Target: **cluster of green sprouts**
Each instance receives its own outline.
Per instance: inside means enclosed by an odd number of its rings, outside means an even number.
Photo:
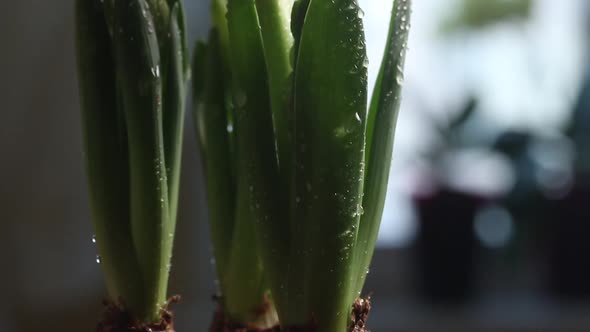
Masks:
[[[165,304],[177,209],[184,112],[189,69],[185,38],[184,16],[181,0],[76,0],[76,24],[79,80],[82,110],[85,156],[89,187],[91,212],[95,226],[96,240],[111,300],[118,301],[137,318],[145,322],[158,322],[161,307]]]
[[[199,43],[193,55],[195,114],[205,169],[212,236],[224,315],[235,324],[265,328],[279,325],[286,330],[309,328],[321,332],[347,331],[352,303],[361,293],[378,234],[388,181],[396,119],[399,107],[411,0],[395,0],[385,53],[370,103],[367,89],[367,58],[362,13],[356,0],[213,0],[213,26],[207,43]],[[184,14],[180,0],[76,0],[77,49],[85,151],[92,214],[98,246],[110,296],[141,322],[157,322],[165,302],[177,211],[186,88],[189,77],[189,63],[186,50]]]
[[[361,10],[356,0],[214,0],[212,9],[213,25],[208,41],[197,45],[193,63],[195,114],[205,169],[214,252],[225,314],[238,324],[266,327],[279,323],[285,329],[310,327],[322,332],[346,331],[350,321],[351,305],[361,293],[376,241],[386,193],[396,121],[399,105],[412,0],[395,0],[384,57],[372,97],[368,103],[366,47]]]

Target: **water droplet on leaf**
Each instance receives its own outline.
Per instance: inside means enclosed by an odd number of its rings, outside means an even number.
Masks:
[[[361,8],[360,8],[359,7],[358,14],[358,18],[362,19],[363,17],[364,19],[365,13]]]
[[[153,76],[157,78],[160,77],[160,70],[159,65],[155,65],[157,66],[151,68],[151,72]]]

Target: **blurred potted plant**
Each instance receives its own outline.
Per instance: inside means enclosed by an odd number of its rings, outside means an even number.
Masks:
[[[173,331],[172,317],[167,308],[167,287],[177,211],[185,92],[189,71],[185,41],[185,31],[182,4],[177,0],[131,0],[127,1],[101,0],[80,0],[75,2],[76,35],[80,94],[82,106],[82,121],[91,213],[94,224],[99,255],[97,259],[103,267],[109,295],[109,299],[104,319],[99,325],[97,331]]]
[[[582,253],[590,251],[590,245],[585,236],[590,230],[590,226],[587,222],[590,216],[586,206],[590,191],[590,160],[587,145],[590,140],[589,132],[590,120],[590,78],[586,78],[582,85],[579,97],[573,108],[571,123],[565,132],[573,145],[573,160],[566,160],[562,168],[570,171],[563,174],[555,174],[563,187],[558,196],[553,197],[550,207],[550,227],[548,232],[549,248],[549,287],[553,294],[566,299],[575,300],[590,298],[590,286],[587,281],[590,276],[590,263],[585,260]]]
[[[213,4],[213,27],[208,42],[198,44],[194,62],[195,114],[205,168],[214,252],[221,293],[219,311],[210,331],[264,330],[280,322],[281,328],[288,331],[363,331],[371,302],[359,298],[375,244],[386,192],[396,119],[399,106],[405,53],[410,19],[411,0],[395,0],[385,55],[371,103],[367,106],[367,61],[361,11],[356,0],[304,0],[294,1],[216,0]]]
[[[421,181],[414,196],[419,222],[416,252],[418,259],[418,287],[424,296],[433,302],[460,303],[470,299],[474,295],[475,287],[476,259],[479,247],[474,228],[476,218],[481,210],[493,202],[498,202],[509,188],[500,189],[498,184],[493,184],[492,192],[477,183],[492,175],[476,170],[491,161],[506,159],[486,141],[485,134],[475,129],[480,123],[477,111],[477,98],[471,97],[457,115],[447,123],[439,124],[440,121],[433,121],[438,138],[437,146],[432,148],[425,157],[426,171],[420,175]],[[441,28],[444,33],[451,34],[466,31],[471,34],[476,30],[509,20],[528,18],[533,2],[529,0],[509,1],[494,0],[490,1],[464,0],[459,2],[458,8]],[[485,131],[491,131],[488,124]],[[510,165],[505,160],[501,163]]]
[[[466,103],[462,110],[446,125],[434,123],[439,137],[439,144],[426,155],[428,173],[424,173],[423,182],[414,195],[414,199],[417,209],[419,223],[416,247],[419,291],[428,299],[434,302],[451,303],[458,303],[468,299],[472,295],[474,288],[475,259],[477,243],[473,229],[473,223],[476,213],[483,203],[491,199],[470,187],[464,187],[465,181],[458,183],[452,175],[458,172],[456,160],[467,148],[477,145],[465,133],[476,112],[478,100],[471,98]]]

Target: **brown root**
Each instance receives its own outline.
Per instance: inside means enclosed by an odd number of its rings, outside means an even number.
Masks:
[[[180,296],[177,295],[170,298],[160,312],[160,321],[156,323],[146,324],[141,322],[131,315],[131,313],[125,309],[121,302],[117,303],[107,300],[103,302],[105,309],[102,320],[97,326],[96,332],[175,332],[173,318],[173,313],[168,309],[171,305],[180,301]]]
[[[351,324],[348,332],[367,332],[366,325],[371,307],[371,301],[370,296],[365,299],[359,297],[355,302],[352,307],[351,318]]]

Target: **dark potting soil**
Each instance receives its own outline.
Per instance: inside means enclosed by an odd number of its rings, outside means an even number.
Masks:
[[[355,302],[352,307],[351,320],[351,325],[348,332],[367,332],[366,325],[371,308],[371,302],[370,297],[366,298],[367,299],[358,298]]]
[[[211,298],[217,303],[217,308],[214,314],[213,320],[209,329],[209,332],[280,332],[280,326],[275,326],[271,328],[262,328],[254,326],[250,326],[234,323],[224,312],[222,304],[223,299],[221,296],[215,295]],[[267,313],[270,308],[270,301],[265,297],[263,304],[257,309],[256,316],[262,317]]]
[[[219,306],[214,315],[212,323],[210,327],[209,332],[280,332],[280,327],[277,326],[269,329],[263,329],[255,327],[242,325],[233,323],[224,313],[222,309]]]
[[[234,324],[225,316],[220,306],[217,307],[211,327],[210,327],[209,332],[281,332],[280,326],[264,329]],[[371,301],[369,296],[367,299],[358,298],[352,306],[350,326],[349,327],[348,332],[368,332],[366,325],[371,307]],[[282,331],[284,332],[315,332],[313,325],[309,327],[289,327]]]
[[[169,309],[171,305],[180,301],[180,296],[177,295],[170,298],[162,309],[160,315],[160,320],[158,323],[148,324],[143,323],[134,318],[121,304],[106,300],[104,301],[105,309],[102,320],[98,323],[96,332],[175,332],[173,318],[173,314]]]

